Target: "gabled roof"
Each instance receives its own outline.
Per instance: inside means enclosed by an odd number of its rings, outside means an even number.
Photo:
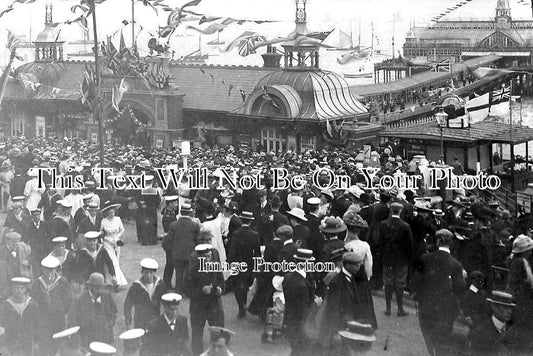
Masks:
[[[229,112],[241,112],[244,105],[240,91],[241,89],[247,97],[254,89],[258,81],[266,75],[279,69],[275,68],[232,66],[192,65],[171,65],[169,71],[175,84],[179,87],[181,93],[185,94],[183,108],[188,109]]]

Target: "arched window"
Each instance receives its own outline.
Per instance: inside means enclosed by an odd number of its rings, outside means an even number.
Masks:
[[[484,39],[479,43],[479,47],[486,48],[496,48],[517,47],[519,46],[515,40],[501,32],[497,31],[492,34]]]

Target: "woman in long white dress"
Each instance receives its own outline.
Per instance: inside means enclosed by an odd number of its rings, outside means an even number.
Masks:
[[[111,204],[107,202],[101,211],[104,217],[101,222],[100,230],[103,242],[103,246],[107,252],[113,263],[113,266],[115,270],[115,277],[116,281],[113,281],[119,289],[128,286],[127,281],[119,265],[120,247],[123,243],[121,238],[125,230],[120,217],[115,216],[116,211],[120,206],[120,204]],[[105,271],[106,281],[113,278],[109,275],[109,271]]]

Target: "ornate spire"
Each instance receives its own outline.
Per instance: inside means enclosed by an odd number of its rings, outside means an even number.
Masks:
[[[506,16],[510,17],[511,13],[511,9],[508,0],[499,0],[497,1],[496,12],[496,17]]]
[[[53,9],[53,5],[52,4],[48,5],[49,4],[45,5],[45,24],[50,24],[53,22],[52,13]]]
[[[306,6],[307,0],[295,0],[296,7],[295,20],[296,24],[304,24],[307,22],[306,13]]]

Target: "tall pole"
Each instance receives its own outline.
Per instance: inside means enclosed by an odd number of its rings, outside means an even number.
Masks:
[[[510,124],[509,122],[510,127],[509,140],[510,138],[511,170],[512,168],[511,192],[514,193],[515,191],[515,165],[514,148],[512,130],[513,130],[512,107],[512,103],[513,83],[513,79],[512,77],[510,81],[509,104],[509,116]]]
[[[99,57],[99,45],[97,33],[96,10],[95,0],[90,0],[90,5],[92,8],[93,16],[93,37],[94,47],[95,67],[96,75],[97,79],[95,84],[96,86],[96,97],[95,102],[93,106],[93,117],[96,122],[98,122],[98,131],[100,155],[100,161],[102,166],[105,166],[104,157],[104,129],[100,111],[100,101],[101,97],[100,86],[101,77]]]
[[[443,128],[441,124],[440,126],[440,149],[441,153],[440,158],[442,164],[444,164],[444,155],[443,138]]]
[[[133,53],[137,52],[136,51],[135,32],[135,0],[131,0],[131,16],[132,40],[132,45]]]

